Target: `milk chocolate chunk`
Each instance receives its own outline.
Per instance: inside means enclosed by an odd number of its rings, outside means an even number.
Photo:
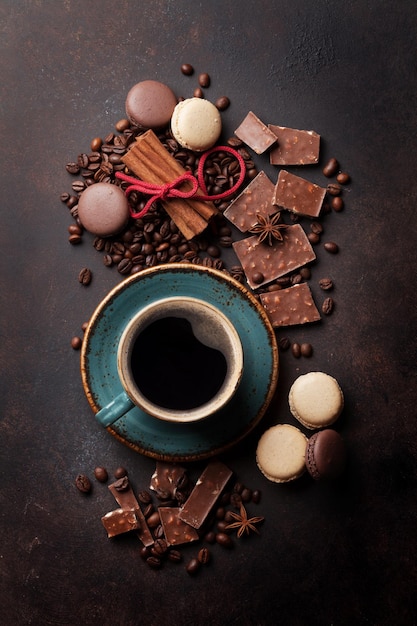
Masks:
[[[273,327],[278,327],[302,324],[318,321],[322,318],[314,302],[311,291],[307,283],[301,283],[290,287],[277,291],[260,294],[261,302],[265,309]]]
[[[324,198],[327,190],[305,179],[290,173],[285,170],[281,170],[278,177],[273,198],[273,203],[278,206],[286,209],[298,214],[310,217],[318,217],[320,213]]]
[[[242,232],[250,230],[258,221],[257,216],[259,214],[265,216],[270,215],[276,211],[276,206],[272,203],[275,187],[274,183],[268,178],[264,171],[260,171],[252,181],[247,186],[242,193],[235,198],[224,212],[224,216]]]
[[[226,465],[219,461],[213,460],[207,466],[199,478],[190,495],[179,512],[178,517],[185,522],[194,528],[199,529],[203,524],[212,510],[218,499],[233,473]]]
[[[271,148],[270,155],[270,163],[273,165],[305,165],[318,163],[320,144],[320,135],[311,130],[299,130],[270,124],[268,127],[277,136],[277,144]]]
[[[177,491],[178,488],[181,492],[188,483],[188,479],[185,468],[173,463],[158,461],[156,463],[156,468],[151,478],[150,487],[161,499],[175,499]]]
[[[233,244],[234,250],[245,273],[248,284],[254,290],[314,260],[316,256],[303,229],[299,224],[289,225],[283,232],[283,241],[275,241],[271,247],[265,243],[260,243],[257,236],[248,237]]]
[[[179,513],[181,509],[178,507],[160,507],[158,509],[162,526],[166,540],[169,545],[178,545],[191,542],[199,539],[199,535],[193,527],[179,518]]]
[[[139,529],[140,527],[140,522],[138,519],[134,510],[131,511],[120,508],[108,513],[101,518],[103,525],[107,532],[109,538],[128,532]]]
[[[122,509],[129,512],[135,511],[134,512],[139,522],[139,526],[137,534],[139,538],[145,546],[152,545],[154,541],[142,511],[132,489],[128,478],[126,476],[109,485],[108,488],[121,508]]]
[[[235,131],[235,135],[244,142],[258,154],[261,154],[273,145],[277,140],[275,135],[251,110],[247,115],[239,126]]]

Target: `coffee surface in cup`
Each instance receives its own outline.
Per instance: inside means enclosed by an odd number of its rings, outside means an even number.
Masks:
[[[227,371],[227,360],[221,351],[205,345],[195,337],[191,324],[187,319],[179,317],[165,317],[152,322],[138,335],[133,345],[131,357],[132,374],[136,385],[147,399],[157,405],[174,410],[190,410],[209,402],[219,391],[225,379]]]

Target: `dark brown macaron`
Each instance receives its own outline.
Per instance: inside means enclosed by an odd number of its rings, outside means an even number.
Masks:
[[[168,125],[177,102],[177,98],[171,89],[166,85],[158,81],[152,80],[146,80],[138,83],[133,86],[128,93],[125,104],[126,112],[128,118],[132,124],[142,129],[161,129]]]
[[[128,221],[130,213],[127,199],[121,188],[113,184],[109,183],[100,182],[86,188],[81,194],[78,205],[78,217],[83,227],[88,231],[97,236],[104,237],[108,237],[116,234],[122,230],[126,225]]]
[[[314,434],[309,440],[307,445],[305,458],[307,470],[315,480],[332,479],[340,475],[345,467],[346,463],[346,451],[345,444],[341,436],[335,431],[331,429],[325,429]]]

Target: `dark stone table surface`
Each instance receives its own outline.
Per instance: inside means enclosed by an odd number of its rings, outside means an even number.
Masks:
[[[0,483],[0,622],[5,625],[196,625],[410,625],[416,623],[417,547],[416,298],[417,184],[416,166],[417,90],[416,55],[417,13],[415,1],[242,0],[225,2],[69,0],[1,0],[0,7],[1,178],[0,277],[1,360]],[[169,84],[179,96],[190,97],[198,79],[181,75],[182,62],[211,75],[212,83],[205,96],[212,100],[227,94],[232,104],[223,115],[225,136],[230,136],[250,109],[266,122],[319,132],[322,138],[321,164],[334,155],[353,179],[344,194],[345,210],[324,216],[325,239],[337,242],[341,253],[332,257],[319,245],[310,283],[316,300],[324,299],[316,282],[329,273],[335,281],[335,311],[319,324],[285,330],[291,341],[312,343],[314,356],[296,360],[289,351],[280,354],[280,376],[275,399],[256,431],[222,457],[242,483],[263,492],[255,511],[266,518],[260,534],[236,543],[233,552],[214,545],[212,564],[195,578],[188,575],[183,564],[153,571],[139,558],[139,540],[133,536],[108,541],[99,518],[115,506],[107,487],[95,482],[91,496],[85,498],[74,488],[74,476],[104,464],[110,471],[125,465],[136,489],[146,488],[156,463],[121,444],[96,423],[80,382],[79,355],[69,344],[106,293],[122,279],[116,270],[107,268],[87,237],[80,246],[69,246],[67,228],[73,219],[59,197],[72,186],[64,165],[89,149],[91,138],[106,136],[123,115],[126,93],[135,82],[151,77]],[[332,485],[316,482],[307,475],[288,485],[271,484],[258,471],[255,460],[256,443],[264,430],[275,423],[294,423],[286,399],[293,379],[311,370],[322,370],[338,378],[345,395],[345,411],[335,426],[344,438],[350,455],[346,473]],[[319,167],[293,170],[320,184],[327,184]],[[94,280],[87,289],[76,279],[82,266],[91,268]],[[264,156],[255,158],[258,167],[274,175]],[[204,464],[191,464],[190,473],[196,477]],[[191,546],[183,550],[187,559],[196,552]]]

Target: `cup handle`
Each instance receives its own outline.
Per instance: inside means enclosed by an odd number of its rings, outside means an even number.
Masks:
[[[134,407],[134,404],[125,391],[123,391],[108,404],[99,410],[95,415],[96,418],[100,424],[104,427],[110,426],[120,418],[127,412]]]

